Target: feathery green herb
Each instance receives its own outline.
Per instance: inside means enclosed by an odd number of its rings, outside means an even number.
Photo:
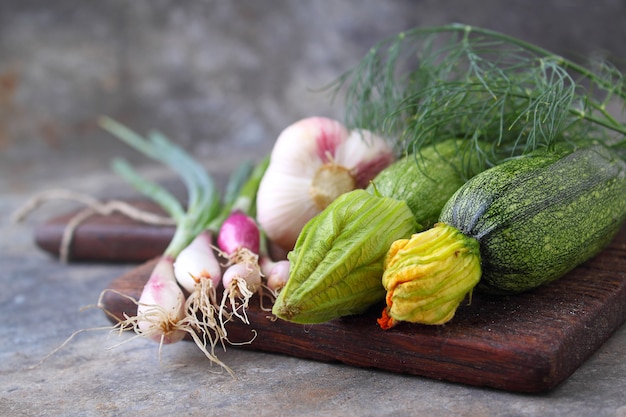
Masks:
[[[480,155],[481,163],[490,166],[507,158],[528,153],[541,148],[552,149],[558,144],[588,142],[599,140],[613,147],[625,147],[626,126],[607,106],[614,101],[623,108],[626,97],[623,75],[611,63],[599,62],[588,68],[519,39],[486,29],[459,24],[413,29],[387,39],[374,46],[355,68],[343,74],[333,85],[335,95],[345,91],[347,125],[371,130],[392,139],[398,153],[415,153],[425,146],[453,137],[466,139],[478,144],[481,140],[493,143],[492,149],[485,151],[478,146],[469,148]]]

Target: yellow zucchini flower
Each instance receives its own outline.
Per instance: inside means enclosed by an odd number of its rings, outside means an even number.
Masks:
[[[378,323],[384,329],[389,329],[401,321],[424,324],[439,325],[448,322],[454,315],[458,307],[465,297],[477,284],[481,275],[479,244],[475,239],[466,236],[457,229],[444,223],[437,223],[433,228],[413,235],[410,239],[395,240],[385,258],[382,282],[386,292],[386,306]]]

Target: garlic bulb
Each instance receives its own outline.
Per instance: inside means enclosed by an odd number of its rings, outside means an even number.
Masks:
[[[357,188],[365,188],[376,175],[395,160],[393,149],[386,141],[370,132],[363,130],[350,131],[338,121],[322,117],[309,117],[301,120],[287,127],[278,137],[271,154],[269,165],[259,187],[257,198],[257,220],[271,241],[285,250],[291,250],[300,232],[306,223],[340,195]]]

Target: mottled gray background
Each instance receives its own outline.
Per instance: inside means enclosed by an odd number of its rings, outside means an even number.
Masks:
[[[212,172],[224,174],[237,162],[269,151],[279,131],[297,119],[315,114],[341,116],[342,108],[331,106],[327,96],[312,92],[354,65],[376,41],[414,26],[459,22],[488,27],[518,36],[572,58],[599,52],[620,61],[626,57],[626,0],[537,0],[236,0],[0,0],[0,318],[0,416],[244,415],[395,416],[474,416],[609,417],[626,416],[624,393],[626,370],[626,329],[623,325],[571,378],[547,395],[521,395],[366,369],[229,348],[218,357],[235,370],[238,380],[213,373],[202,353],[190,342],[164,347],[162,363],[155,344],[124,338],[124,343],[106,332],[81,333],[40,367],[28,369],[62,343],[75,330],[101,327],[109,324],[101,310],[83,308],[94,303],[111,280],[130,270],[134,265],[83,263],[63,264],[34,247],[33,231],[39,220],[68,209],[64,203],[50,204],[21,224],[10,223],[9,216],[37,191],[60,187],[101,195],[133,192],[107,167],[112,156],[127,155],[146,173],[175,185],[170,172],[132,151],[99,129],[95,120],[105,113],[141,131],[157,127],[196,155]]]
[[[622,0],[516,0],[512,1],[422,0],[239,0],[235,1],[113,0],[90,1],[78,0],[2,0],[0,7],[0,163],[5,174],[0,185],[18,191],[32,181],[53,180],[58,176],[78,176],[87,171],[107,168],[111,156],[128,154],[139,164],[146,161],[97,128],[96,118],[103,113],[111,116],[142,132],[156,127],[204,160],[230,161],[234,154],[240,159],[269,149],[280,130],[299,118],[316,114],[340,117],[341,108],[326,95],[312,91],[328,83],[355,64],[374,42],[413,26],[460,22],[487,27],[520,37],[575,59],[598,53],[612,57],[619,65],[626,55],[626,3]]]

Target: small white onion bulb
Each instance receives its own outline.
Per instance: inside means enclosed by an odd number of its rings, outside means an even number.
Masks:
[[[260,185],[257,197],[257,220],[271,241],[285,250],[291,250],[298,236],[305,224],[341,194],[359,188],[365,188],[376,175],[395,160],[392,147],[383,139],[366,130],[349,131],[344,125],[335,120],[322,117],[309,117],[301,120],[291,125],[281,132],[271,153],[269,165]]]

